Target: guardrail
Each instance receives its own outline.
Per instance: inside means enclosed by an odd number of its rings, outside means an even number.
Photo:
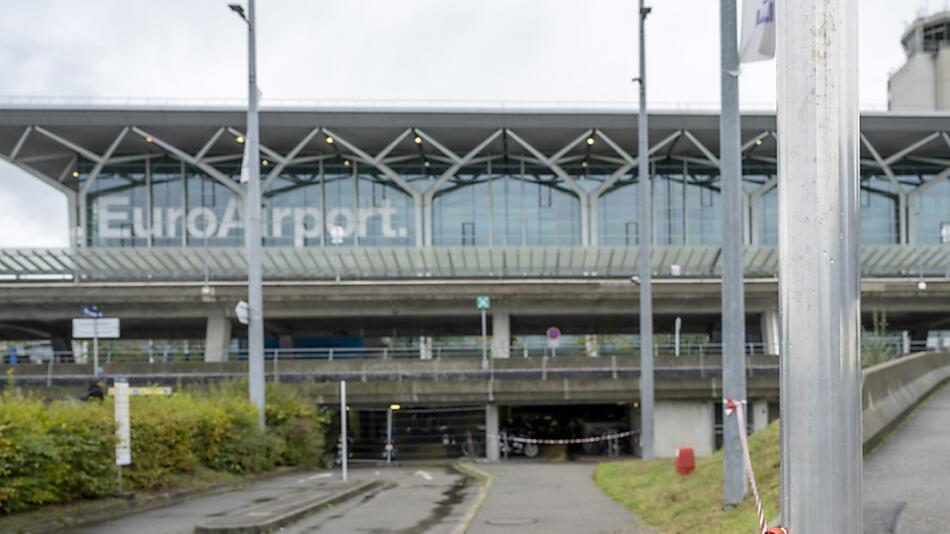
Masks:
[[[950,352],[936,353],[918,353],[895,361],[886,362],[864,370],[862,391],[863,409],[862,417],[864,450],[868,451],[881,441],[905,416],[933,390],[950,379]]]
[[[389,346],[294,348],[266,348],[263,354],[267,362],[278,362],[282,360],[343,360],[360,359],[369,360],[482,358],[481,344],[436,344],[425,352],[427,357],[423,359],[423,352],[419,346]],[[182,361],[204,361],[204,347],[197,345],[188,346],[156,344],[149,348],[119,347],[100,346],[100,362],[105,364],[118,363],[162,363]],[[510,358],[565,357],[610,357],[637,358],[640,354],[638,345],[603,343],[586,346],[579,344],[567,344],[554,350],[540,343],[515,344],[510,347]],[[875,354],[865,353],[866,359],[874,364],[900,358],[912,353],[944,350],[948,348],[929,344],[922,340],[912,340],[899,336],[866,337],[863,341],[865,347],[874,347]],[[89,362],[92,358],[91,348],[81,351],[52,351],[48,346],[19,351],[17,361],[21,363],[42,363]],[[675,343],[654,343],[655,356],[686,357],[718,356],[722,354],[722,345],[718,343],[681,342],[678,347]],[[746,343],[746,355],[769,355],[770,351],[762,342]],[[246,348],[228,351],[227,360],[245,361],[249,355]],[[10,355],[2,355],[0,363],[10,363]]]

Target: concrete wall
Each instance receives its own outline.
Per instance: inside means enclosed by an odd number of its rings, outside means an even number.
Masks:
[[[693,447],[696,456],[708,456],[714,452],[713,424],[714,420],[714,403],[709,401],[701,401],[657,400],[655,404],[655,453],[658,458],[674,458],[678,447]]]
[[[936,107],[936,60],[929,54],[915,54],[899,70],[892,75],[889,81],[889,109],[893,111],[934,111]]]
[[[863,440],[865,450],[869,450],[900,421],[901,416],[908,412],[925,396],[937,386],[950,378],[950,353],[922,353],[878,365],[865,370],[863,374]]]

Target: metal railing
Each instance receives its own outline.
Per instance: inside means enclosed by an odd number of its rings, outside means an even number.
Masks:
[[[461,343],[457,344],[436,344],[424,351],[418,346],[390,346],[297,348],[266,348],[264,354],[265,360],[275,364],[282,360],[322,360],[327,361],[350,360],[399,360],[480,358],[483,352],[480,344]],[[540,343],[515,343],[510,348],[510,358],[605,357],[636,358],[640,353],[638,344],[603,343],[586,346],[580,343],[563,345],[555,349]],[[104,347],[100,349],[100,360],[103,364],[138,363],[205,362],[205,348],[197,344],[187,347],[157,344],[149,349],[128,347],[118,348]],[[939,337],[937,342],[928,344],[927,340],[912,340],[902,336],[875,337],[865,336],[862,343],[866,363],[871,364],[898,358],[912,353],[950,350],[950,340]],[[55,351],[43,346],[18,352],[17,363],[86,363],[92,360],[92,349]],[[692,341],[679,343],[655,343],[655,356],[676,357],[692,357],[721,356],[722,343]],[[746,343],[746,355],[770,355],[771,351],[761,342]],[[232,361],[245,361],[249,355],[246,349],[233,349],[228,351],[226,359]],[[3,355],[0,363],[11,363],[8,355]]]

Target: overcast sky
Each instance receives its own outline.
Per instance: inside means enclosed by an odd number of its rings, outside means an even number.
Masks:
[[[634,102],[637,88],[630,81],[637,71],[636,0],[258,0],[259,81],[265,101],[284,98],[327,99],[405,99],[585,102]],[[33,0],[8,4],[0,21],[0,96],[195,97],[241,98],[247,96],[244,24],[226,9],[227,0]],[[684,104],[713,108],[719,101],[718,4],[715,0],[649,0],[654,10],[648,21],[649,100],[659,108]],[[885,107],[887,74],[904,62],[899,39],[907,24],[919,14],[948,7],[946,0],[859,0],[861,101],[864,108]],[[65,198],[5,162],[0,162],[0,246],[64,246],[68,243]],[[775,105],[774,61],[744,66],[741,84],[743,105]]]

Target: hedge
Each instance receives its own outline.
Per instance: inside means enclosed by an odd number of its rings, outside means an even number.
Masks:
[[[150,489],[167,485],[175,474],[191,472],[199,466],[239,474],[259,472],[276,466],[317,465],[322,457],[327,416],[312,403],[301,398],[287,388],[268,384],[267,431],[262,433],[257,430],[257,411],[246,399],[246,385],[235,383],[205,389],[179,392],[167,397],[135,397],[131,398],[132,465],[123,468],[123,483],[128,489]],[[114,494],[117,488],[117,472],[114,463],[115,429],[112,400],[81,402],[73,400],[47,402],[39,398],[20,395],[8,391],[0,394],[0,513],[17,512],[41,505]]]

